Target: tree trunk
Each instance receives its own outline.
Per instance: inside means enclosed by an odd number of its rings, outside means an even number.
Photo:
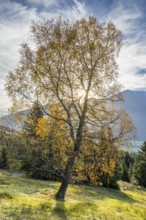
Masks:
[[[86,101],[84,104],[83,113],[80,121],[79,126],[77,130],[77,134],[75,143],[74,144],[74,150],[73,154],[69,159],[66,167],[65,172],[63,179],[63,180],[59,189],[56,195],[56,199],[59,200],[64,200],[65,198],[66,193],[70,179],[73,166],[76,158],[79,152],[82,140],[83,125],[84,125],[85,114],[87,110],[87,100]],[[87,99],[87,95],[86,94],[86,99]]]
[[[72,170],[76,156],[77,156],[77,153],[74,153],[70,159],[69,158],[68,163],[66,167],[65,172],[63,179],[63,180],[59,189],[56,195],[56,199],[59,200],[64,200],[65,198],[66,193],[68,186],[71,175]]]
[[[77,138],[74,145],[74,151],[72,155],[68,160],[67,167],[66,165],[65,173],[63,179],[63,180],[59,189],[56,195],[56,199],[59,200],[63,200],[65,199],[65,195],[67,190],[70,179],[73,166],[76,158],[79,152],[82,140],[82,134],[81,136],[82,126],[79,126],[79,128],[77,134]]]

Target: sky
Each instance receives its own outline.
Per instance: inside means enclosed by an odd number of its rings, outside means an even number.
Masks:
[[[31,35],[30,28],[32,21],[40,20],[41,21],[54,18],[60,16],[65,16],[72,22],[81,18],[87,18],[90,16],[94,16],[101,22],[105,22],[112,21],[118,29],[122,31],[123,45],[118,58],[117,61],[119,68],[119,80],[123,90],[127,89],[134,90],[146,90],[146,12],[146,0],[0,0],[0,115],[7,114],[8,110],[10,107],[10,101],[4,88],[6,77],[9,71],[14,70],[18,62],[19,57],[20,45],[25,42],[30,42]]]

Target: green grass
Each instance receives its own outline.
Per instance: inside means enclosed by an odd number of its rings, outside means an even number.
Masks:
[[[142,189],[130,189],[119,191],[105,188],[101,187],[92,187],[86,186],[70,185],[67,194],[65,202],[57,201],[54,198],[57,191],[60,183],[28,179],[17,175],[12,175],[4,174],[0,172],[0,220],[52,220],[80,220],[84,219],[91,220],[119,220],[123,219],[128,220],[146,220],[146,190]]]

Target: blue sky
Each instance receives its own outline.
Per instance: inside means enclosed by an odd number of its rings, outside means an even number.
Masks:
[[[10,106],[10,102],[4,89],[5,80],[9,70],[13,70],[16,66],[18,61],[19,55],[20,44],[26,41],[32,43],[30,40],[30,26],[32,20],[39,20],[50,19],[60,15],[66,16],[70,21],[74,21],[83,17],[86,18],[89,16],[95,16],[99,21],[104,22],[113,21],[117,27],[117,28],[121,30],[123,35],[123,46],[121,50],[119,58],[117,60],[119,67],[119,81],[122,85],[122,89],[142,90],[146,90],[146,12],[146,0],[72,0],[0,0],[0,114],[5,114]]]

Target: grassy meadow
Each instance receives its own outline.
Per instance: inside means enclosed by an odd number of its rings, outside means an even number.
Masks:
[[[36,180],[25,178],[18,175],[2,172],[0,172],[0,220],[69,220],[80,220],[84,219],[93,220],[118,220],[122,219],[129,220],[146,220],[146,190],[133,188],[128,189],[127,185],[123,186],[124,189],[120,191],[105,188],[101,187],[94,187],[82,185],[70,185],[67,194],[65,202],[57,201],[54,198],[60,183]]]

